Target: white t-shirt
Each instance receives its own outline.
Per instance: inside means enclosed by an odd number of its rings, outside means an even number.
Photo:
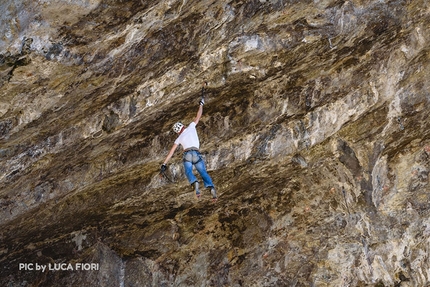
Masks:
[[[191,122],[187,128],[183,131],[175,141],[174,143],[179,145],[180,144],[185,149],[187,149],[193,147],[199,149],[199,140],[198,135],[196,129],[196,124],[195,122]]]

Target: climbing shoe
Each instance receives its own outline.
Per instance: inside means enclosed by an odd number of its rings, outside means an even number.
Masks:
[[[194,188],[197,199],[198,197],[199,199],[201,194],[199,188],[199,184],[197,181],[193,183],[192,185]]]
[[[210,189],[212,196],[212,200],[215,202],[217,200],[217,196],[216,191],[214,187],[210,187]]]

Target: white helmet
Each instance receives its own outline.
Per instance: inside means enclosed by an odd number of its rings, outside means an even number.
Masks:
[[[179,133],[182,129],[184,126],[181,122],[178,122],[173,125],[173,129],[175,133]]]

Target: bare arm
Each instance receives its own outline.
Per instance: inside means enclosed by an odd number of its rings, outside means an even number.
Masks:
[[[199,108],[196,116],[194,120],[194,123],[197,125],[202,115],[203,111],[203,105],[199,105]]]
[[[173,144],[173,145],[166,158],[163,164],[167,164],[167,163],[171,158],[173,155],[175,151],[178,146],[178,144]]]

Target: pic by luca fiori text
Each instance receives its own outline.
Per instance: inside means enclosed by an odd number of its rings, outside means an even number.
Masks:
[[[98,271],[99,269],[99,263],[73,263],[75,264],[67,263],[50,263],[46,264],[32,263],[19,263],[19,270],[26,271],[38,271],[42,272],[49,271]]]

